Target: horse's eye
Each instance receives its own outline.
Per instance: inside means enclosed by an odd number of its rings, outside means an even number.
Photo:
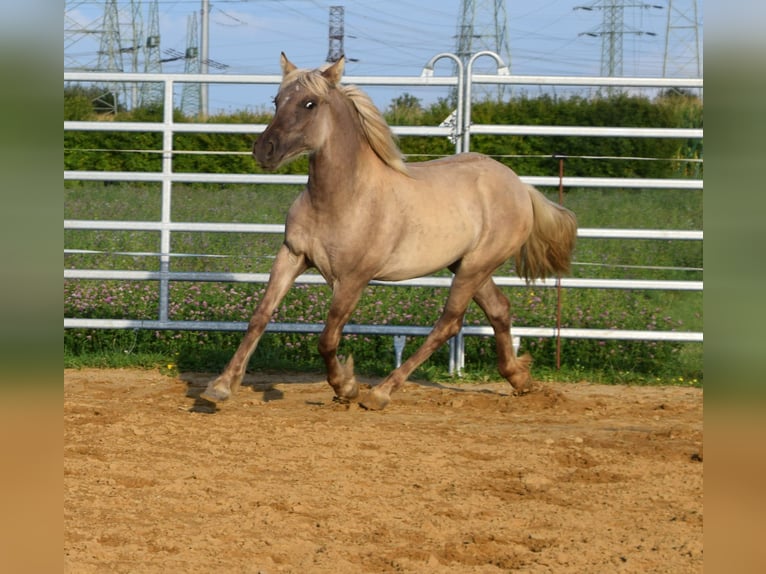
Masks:
[[[304,108],[308,110],[315,108],[316,104],[313,100],[309,100],[304,104]]]

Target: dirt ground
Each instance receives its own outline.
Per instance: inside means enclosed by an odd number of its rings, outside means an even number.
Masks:
[[[332,402],[332,392],[319,374],[250,374],[237,396],[217,409],[198,398],[210,375],[183,373],[178,378],[141,370],[64,370],[64,551],[66,572],[370,573],[623,572],[703,572],[703,392],[696,388],[607,386],[585,383],[544,385],[542,390],[522,397],[510,396],[510,386],[502,383],[446,385],[408,383],[381,413]]]

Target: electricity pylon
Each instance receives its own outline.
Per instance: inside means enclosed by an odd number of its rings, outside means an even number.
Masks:
[[[702,70],[700,59],[699,25],[697,4],[697,0],[668,0],[668,7],[662,77],[689,77],[700,78]]]
[[[599,0],[590,5],[577,6],[573,9],[590,11],[599,10],[603,12],[602,26],[591,31],[580,33],[580,36],[600,37],[602,41],[600,71],[603,77],[618,77],[623,75],[623,40],[625,34],[656,36],[656,32],[631,29],[627,28],[624,23],[624,8],[662,9],[663,6],[627,0]]]
[[[79,19],[79,9],[89,0],[66,0],[64,20],[64,71],[94,71],[98,65],[95,44],[101,38],[103,15],[84,25]]]
[[[106,0],[102,24],[102,32],[98,56],[97,70],[101,72],[123,72],[123,52],[120,30],[119,14],[117,0]],[[115,113],[119,110],[120,100],[124,98],[124,84],[117,82],[108,82],[105,86],[106,94],[98,98],[97,105],[103,109],[107,109],[110,113]],[[123,98],[119,97],[122,93]]]
[[[197,15],[195,11],[188,17],[187,24],[187,46],[184,58],[185,62],[184,73],[189,74],[199,74],[201,67]],[[202,98],[202,93],[201,84],[185,82],[182,89],[181,106],[183,111],[187,116],[194,117],[199,117],[202,110],[201,102]]]
[[[461,60],[465,67],[473,54],[483,50],[490,50],[498,54],[510,71],[511,57],[507,33],[507,16],[505,6],[505,0],[461,0],[460,20],[458,24],[456,48],[455,53]],[[498,99],[503,99],[505,92],[505,85],[498,85],[496,94]]]
[[[162,73],[162,66],[160,52],[160,32],[158,0],[152,0],[149,6],[148,16],[149,22],[148,28],[144,43],[144,72],[149,73]],[[163,84],[156,82],[145,82],[142,87],[142,95],[141,100],[143,106],[153,106],[161,104],[163,100]]]

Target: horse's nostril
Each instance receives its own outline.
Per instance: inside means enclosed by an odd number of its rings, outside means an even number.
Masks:
[[[265,157],[271,157],[275,152],[275,144],[273,140],[268,139],[263,142],[261,148],[261,152]]]
[[[268,139],[260,138],[253,144],[253,155],[257,158],[268,158],[273,156],[275,152],[275,145],[272,139]]]
[[[279,150],[278,141],[266,134],[258,138],[253,147],[253,158],[263,167],[268,169],[275,163],[276,163],[279,156]]]

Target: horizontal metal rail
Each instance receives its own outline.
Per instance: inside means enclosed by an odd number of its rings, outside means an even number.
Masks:
[[[73,181],[116,181],[159,182],[169,180],[180,183],[278,184],[288,184],[305,185],[308,179],[308,175],[244,174],[180,173],[176,171],[169,175],[159,172],[90,171],[84,170],[65,170],[63,179]],[[703,189],[703,181],[694,179],[665,179],[661,178],[649,179],[581,177],[564,177],[561,181],[558,177],[544,176],[520,176],[523,182],[540,187],[558,187],[561,182],[566,188],[625,188],[654,189]]]
[[[548,327],[529,327],[513,326],[512,331],[514,336],[547,338],[559,336],[567,338],[639,340],[655,340],[685,342],[703,342],[703,333],[680,331],[642,331],[632,330],[563,328],[559,330]],[[224,321],[167,321],[124,319],[98,319],[64,318],[64,328],[137,329],[162,330],[227,331],[246,331],[248,322]],[[344,334],[426,336],[431,332],[432,327],[405,325],[391,325],[347,324],[343,329]],[[322,332],[324,326],[320,324],[292,323],[269,323],[265,331],[273,333],[298,333],[317,334]],[[463,334],[471,336],[493,336],[493,328],[486,326],[463,326]]]
[[[282,82],[282,75],[214,74],[197,74],[175,73],[150,74],[146,73],[110,72],[73,72],[64,72],[64,82],[91,82],[95,83],[116,82],[132,83],[157,82],[216,84],[245,84],[278,85]],[[373,86],[406,86],[410,87],[427,86],[457,86],[458,78],[451,76],[344,76],[342,80],[343,84],[355,84]],[[671,84],[675,86],[684,87],[677,84]],[[655,84],[646,84],[650,86]]]
[[[482,124],[471,126],[471,134],[501,135],[567,136],[608,137],[657,138],[699,139],[703,137],[703,129],[672,128],[642,128],[620,127],[599,127],[587,126],[583,127],[569,126],[523,125],[504,125]]]
[[[155,281],[165,279],[176,281],[268,283],[269,273],[187,272],[174,272],[123,270],[64,269],[64,279]],[[561,278],[561,287],[600,289],[619,289],[703,291],[703,281],[694,281],[615,279]],[[399,281],[371,281],[370,285],[413,287],[432,287],[447,288],[451,286],[452,277],[439,277],[427,276],[419,278]],[[528,285],[523,279],[508,276],[492,278],[497,285],[508,287],[522,287]],[[295,284],[322,285],[326,282],[320,274],[300,274]],[[556,279],[537,280],[533,285],[539,287],[557,287]]]
[[[472,134],[499,135],[581,136],[594,137],[622,137],[696,139],[703,137],[703,129],[677,128],[641,128],[619,127],[567,126],[473,124],[471,128]],[[64,121],[65,131],[143,132],[164,132],[166,128],[163,123],[147,122],[110,122],[88,121]],[[257,135],[265,131],[267,124],[214,124],[192,123],[173,123],[173,133],[232,133]],[[404,136],[451,136],[453,132],[451,127],[428,126],[391,126],[394,134]]]
[[[703,78],[663,78],[629,77],[575,76],[508,75],[496,74],[472,74],[470,78],[471,83],[484,84],[555,86],[613,87],[654,88],[683,88],[688,89],[703,88]]]
[[[164,132],[166,128],[163,123],[149,122],[110,122],[88,121],[64,121],[64,131],[93,131],[116,132]],[[173,133],[229,133],[257,135],[265,131],[267,124],[225,124],[203,123],[173,123]],[[448,137],[452,135],[453,129],[449,127],[431,126],[392,126],[392,130],[396,135],[411,136],[441,136]],[[178,150],[173,153],[181,153],[187,150]],[[574,133],[570,135],[578,135]]]
[[[474,83],[558,86],[673,88],[703,88],[703,80],[699,78],[604,77],[598,76],[560,76],[472,74],[469,80]],[[279,85],[282,79],[282,75],[214,74],[196,74],[174,73],[153,74],[120,72],[72,72],[64,72],[64,82],[91,82],[95,83],[114,82],[134,83],[139,82],[158,82],[220,84],[250,84]],[[451,76],[424,75],[420,76],[359,76],[349,75],[343,77],[342,83],[375,86],[457,86],[458,78]]]
[[[200,232],[245,232],[279,234],[283,234],[285,230],[285,224],[216,223],[198,222],[174,222],[166,223],[150,221],[98,220],[64,220],[64,229],[119,230],[158,231],[165,229],[173,231]],[[622,229],[598,228],[579,228],[576,235],[581,238],[653,239],[703,240],[703,231],[691,230]]]

